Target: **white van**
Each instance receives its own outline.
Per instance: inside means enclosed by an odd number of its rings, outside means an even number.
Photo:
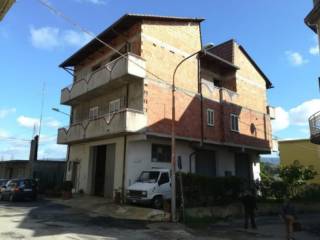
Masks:
[[[131,203],[152,204],[157,209],[161,208],[164,200],[171,199],[171,175],[169,169],[154,169],[147,171],[143,171],[140,175],[138,179],[135,183],[128,187],[127,192],[127,203]]]

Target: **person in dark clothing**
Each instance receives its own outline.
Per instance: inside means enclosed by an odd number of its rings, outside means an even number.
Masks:
[[[281,216],[283,219],[285,223],[286,229],[286,239],[290,240],[293,239],[293,225],[297,217],[296,218],[295,208],[288,198],[287,197],[284,201],[284,202],[281,209]]]
[[[249,220],[250,218],[251,226],[254,230],[255,229],[257,228],[255,220],[255,212],[257,209],[257,204],[254,190],[250,190],[245,192],[241,199],[244,209],[245,219],[245,223],[244,228],[247,229],[248,227]]]

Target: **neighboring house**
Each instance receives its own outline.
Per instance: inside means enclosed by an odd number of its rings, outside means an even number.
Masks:
[[[65,170],[65,166],[66,162],[64,161],[48,160],[38,160],[33,162],[33,176],[35,179],[39,179],[39,185],[42,190],[46,188],[53,188],[62,184],[64,177]],[[29,178],[31,175],[31,165],[29,160],[11,160],[9,161],[0,161],[0,179],[8,179],[25,178]]]
[[[13,4],[14,4],[15,0],[1,0],[0,3],[0,21],[2,21],[2,20],[9,10]]]
[[[279,141],[280,159],[280,165],[285,166],[291,165],[295,161],[299,161],[300,164],[307,167],[312,165],[318,174],[311,182],[320,184],[320,146],[310,143],[310,139],[296,139],[298,140],[293,140]]]
[[[82,190],[88,194],[113,197],[115,191],[124,190],[136,180],[141,171],[153,168],[170,168],[171,148],[172,81],[174,69],[185,58],[203,48],[200,25],[203,19],[127,14],[101,33],[98,37],[126,56],[121,56],[94,39],[59,66],[69,71],[73,69],[74,77],[72,85],[61,90],[61,103],[71,107],[70,127],[58,129],[58,144],[68,144],[68,160],[66,178],[73,181],[77,191]],[[180,66],[175,79],[176,85],[176,139],[177,156],[182,158],[182,171],[196,173],[208,176],[227,176],[234,175],[250,179],[259,179],[259,154],[270,153],[272,138],[266,91],[271,88],[272,84],[243,47],[231,40],[219,45],[206,47],[206,51],[199,53],[197,57],[189,59]]]
[[[309,13],[305,19],[305,23],[317,34],[320,42],[320,0],[313,0],[314,6],[310,13]],[[310,140],[311,142],[316,144],[320,144],[320,112],[318,112],[309,117],[310,134]],[[320,85],[320,77],[318,80]]]

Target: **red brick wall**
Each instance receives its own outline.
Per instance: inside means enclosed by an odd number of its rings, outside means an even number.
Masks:
[[[264,119],[264,114],[249,110],[233,104],[224,104],[206,99],[203,100],[203,114],[204,140],[250,146],[260,148],[270,148],[270,139],[267,126]],[[145,109],[148,115],[148,131],[160,134],[171,135],[171,100],[171,89],[167,87],[162,87],[150,81],[145,88],[145,102],[147,102]],[[177,91],[176,94],[176,135],[179,137],[201,139],[201,102],[199,96],[193,96]],[[240,117],[239,126],[240,132],[232,132],[230,129],[230,113],[238,114]],[[214,126],[207,126],[207,108],[214,109]],[[252,131],[251,123],[255,125],[256,130]]]

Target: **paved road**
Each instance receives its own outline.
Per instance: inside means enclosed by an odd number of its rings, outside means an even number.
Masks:
[[[113,240],[118,240],[127,239],[134,240],[138,239],[149,240],[168,239],[172,240],[207,239],[240,239],[283,239],[282,232],[282,225],[278,223],[276,218],[267,218],[259,219],[260,227],[257,232],[246,232],[241,229],[239,220],[233,223],[213,225],[205,229],[193,230],[187,229],[181,225],[165,223],[155,223],[151,224],[141,221],[118,220],[111,218],[94,216],[82,211],[59,204],[55,204],[45,200],[41,200],[36,202],[20,202],[16,203],[0,202],[0,240],[35,239],[48,240],[46,239],[55,240],[67,239],[74,240],[94,240],[98,239]],[[307,232],[303,232],[297,235],[298,239],[308,240],[319,239],[319,230],[320,214],[313,216],[307,216],[307,220],[311,223],[310,227]]]

